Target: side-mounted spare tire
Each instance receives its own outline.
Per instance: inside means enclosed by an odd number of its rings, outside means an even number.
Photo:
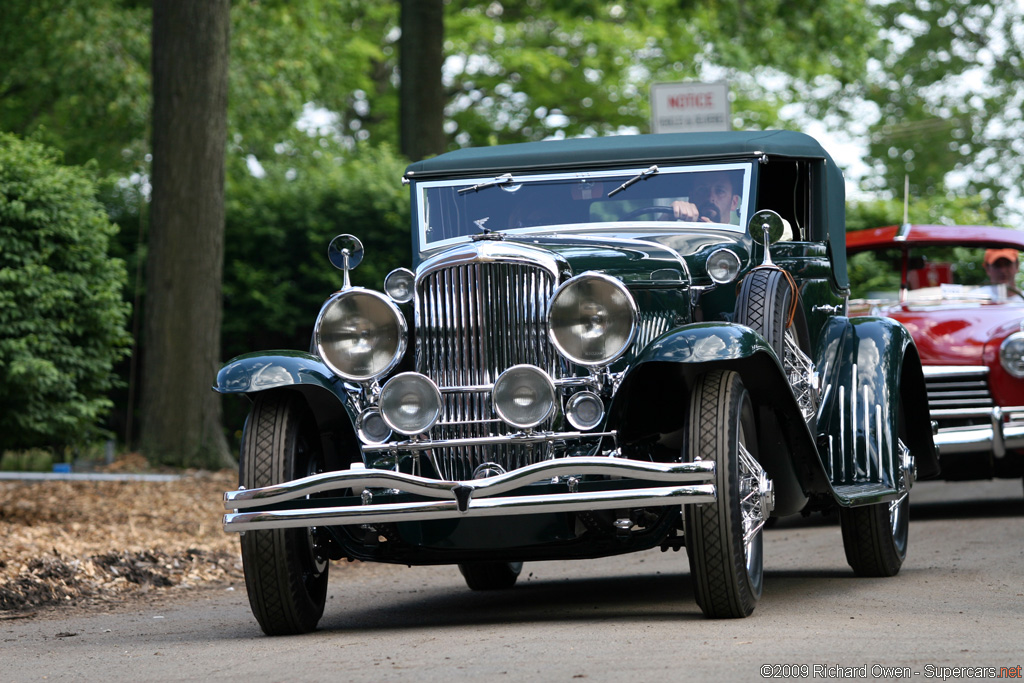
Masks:
[[[785,271],[771,267],[753,269],[741,282],[736,305],[735,322],[753,328],[769,343],[782,363],[795,397],[811,433],[815,433],[818,402],[818,391],[813,376],[814,368],[810,358],[809,337],[806,324],[801,314],[800,295],[794,283]]]

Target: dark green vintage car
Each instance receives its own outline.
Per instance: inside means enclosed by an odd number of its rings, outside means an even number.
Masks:
[[[843,175],[816,140],[795,132],[770,131],[574,139],[461,150],[410,165],[404,179],[411,186],[415,269],[391,272],[381,292],[350,286],[348,272],[364,258],[359,239],[345,234],[332,241],[328,258],[345,273],[343,287],[327,299],[316,321],[310,352],[265,351],[233,359],[218,373],[216,390],[252,398],[241,451],[240,489],[226,494],[225,529],[239,533],[250,607],[268,635],[314,630],[324,610],[329,561],[343,558],[406,564],[457,564],[472,590],[510,589],[526,561],[599,557],[659,547],[686,551],[698,606],[709,617],[749,616],[762,592],[762,530],[769,517],[838,509],[847,559],[859,575],[896,575],[907,552],[909,490],[916,476],[938,473],[921,366],[914,343],[899,322],[875,317],[848,318]]]

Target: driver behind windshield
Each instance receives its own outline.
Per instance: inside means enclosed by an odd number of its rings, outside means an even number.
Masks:
[[[679,220],[739,224],[738,208],[740,203],[740,196],[729,173],[722,171],[704,173],[697,179],[687,201],[677,200],[671,204],[675,218]]]

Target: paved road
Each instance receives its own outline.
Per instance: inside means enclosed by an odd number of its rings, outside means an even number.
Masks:
[[[880,679],[908,666],[911,680],[955,680],[978,670],[946,670],[942,667],[1016,667],[1024,663],[1024,505],[1020,480],[977,483],[923,483],[914,488],[909,556],[899,576],[889,579],[856,579],[846,565],[838,524],[825,518],[787,519],[765,533],[766,583],[764,596],[752,618],[718,622],[703,619],[693,600],[684,553],[652,552],[587,562],[527,564],[515,590],[494,594],[471,593],[451,567],[414,568],[353,564],[333,566],[330,600],[320,630],[305,637],[263,638],[249,612],[243,587],[206,593],[175,605],[138,605],[109,613],[0,621],[0,681],[76,680],[361,681],[608,681],[759,680],[763,665],[797,665],[796,669],[778,667],[777,673],[805,673],[807,679]]]

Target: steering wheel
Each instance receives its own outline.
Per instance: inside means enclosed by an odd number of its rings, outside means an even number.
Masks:
[[[655,205],[653,206],[643,207],[630,211],[623,216],[620,220],[627,220],[637,218],[646,214],[667,214],[670,218],[674,220],[675,216],[673,208],[669,206],[659,206]]]

